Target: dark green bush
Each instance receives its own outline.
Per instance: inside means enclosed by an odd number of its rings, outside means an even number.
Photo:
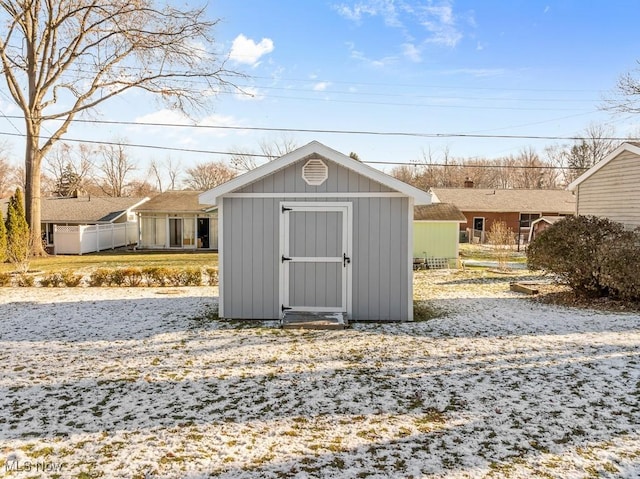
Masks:
[[[600,282],[609,290],[610,296],[619,299],[629,301],[635,301],[640,300],[640,248],[639,244],[640,236],[630,233],[627,238],[621,240],[616,244],[601,253],[601,261]]]
[[[640,275],[630,273],[630,264],[638,264],[630,259],[637,257],[640,253],[637,233],[625,230],[623,225],[606,219],[589,216],[566,217],[539,234],[529,246],[527,252],[528,265],[530,269],[542,269],[555,273],[580,296],[589,297],[618,296],[630,299],[639,288]]]

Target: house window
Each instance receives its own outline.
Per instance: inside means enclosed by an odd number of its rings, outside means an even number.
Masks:
[[[146,247],[156,246],[165,247],[166,235],[165,227],[166,223],[164,218],[148,217],[141,217],[141,244]]]
[[[521,213],[520,216],[520,227],[526,228],[530,227],[532,222],[540,217],[540,214],[525,214]]]

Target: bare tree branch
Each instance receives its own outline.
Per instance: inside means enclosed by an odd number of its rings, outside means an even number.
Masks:
[[[140,89],[151,93],[171,106],[188,113],[206,109],[217,93],[225,89],[238,90],[232,80],[243,75],[226,68],[226,56],[221,55],[212,33],[217,21],[206,19],[204,8],[174,7],[170,1],[150,0],[0,0],[0,21],[6,27],[0,35],[0,65],[9,93],[24,115],[26,130],[25,162],[26,188],[26,213],[34,239],[40,237],[40,179],[43,157],[68,130],[71,123],[78,114],[97,107],[106,101],[131,89]],[[55,119],[62,120],[52,132],[43,135],[42,123]],[[42,254],[39,241],[34,241],[35,253]]]

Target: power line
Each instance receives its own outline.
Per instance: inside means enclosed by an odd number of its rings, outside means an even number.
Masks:
[[[330,134],[384,136],[412,137],[436,139],[447,138],[498,139],[511,139],[569,141],[576,141],[585,140],[584,136],[533,135],[516,135],[469,133],[439,133],[417,132],[360,130],[307,129],[297,128],[258,127],[246,126],[210,125],[148,122],[137,122],[118,120],[101,120],[74,119],[73,123],[103,124],[110,125],[160,127],[229,130],[277,132],[288,133],[307,133]],[[602,137],[598,140],[627,141],[639,141],[639,139],[626,137]],[[8,118],[23,118],[20,116],[8,116]],[[54,119],[58,121],[64,121],[61,119]]]
[[[63,141],[113,146],[119,145],[125,147],[152,149],[167,151],[218,155],[229,156],[239,155],[256,158],[273,159],[272,155],[210,150],[190,149],[182,148],[119,142],[99,141],[66,138],[60,141]],[[370,164],[374,164],[404,166],[414,166],[462,168],[492,168],[515,169],[580,170],[585,168],[545,165],[547,166],[529,165],[489,165],[467,164],[444,163],[411,162],[389,161],[372,161],[362,160],[363,163]],[[4,132],[0,132],[0,135],[24,137],[26,135]]]

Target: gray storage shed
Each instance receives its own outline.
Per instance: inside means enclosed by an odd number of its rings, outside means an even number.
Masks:
[[[413,318],[412,255],[414,205],[431,204],[431,195],[319,143],[314,141],[298,149],[201,194],[199,202],[218,206],[219,241],[220,317],[231,319],[281,319],[284,311],[343,313],[351,320],[407,321]]]

